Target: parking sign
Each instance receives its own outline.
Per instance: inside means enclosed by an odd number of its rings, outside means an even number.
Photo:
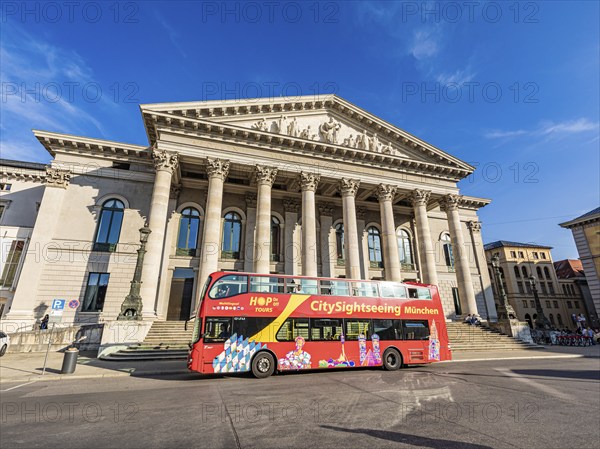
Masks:
[[[52,303],[52,310],[62,310],[64,309],[66,300],[64,299],[54,299]]]

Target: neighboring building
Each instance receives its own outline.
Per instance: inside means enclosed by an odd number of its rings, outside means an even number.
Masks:
[[[562,227],[571,230],[585,274],[594,306],[596,315],[600,314],[600,206],[570,221],[559,224]]]
[[[412,280],[438,285],[447,319],[471,312],[495,320],[496,315],[477,214],[490,200],[460,195],[457,183],[474,171],[473,167],[334,95],[327,96],[141,105],[141,110],[149,141],[147,147],[42,131],[33,132],[53,159],[28,188],[43,196],[30,241],[39,251],[27,253],[14,297],[6,297],[11,308],[3,323],[32,323],[48,311],[53,298],[80,300],[79,307],[64,311],[63,322],[107,322],[117,318],[132,281],[140,237],[139,230],[147,219],[151,231],[142,271],[143,320],[180,320],[189,317],[209,273],[218,270],[363,279]],[[19,176],[9,170],[3,173],[3,182],[21,183]],[[22,196],[7,196],[12,208]]]
[[[554,327],[576,329],[571,317],[573,313],[578,314],[583,313],[589,324],[590,318],[587,312],[582,296],[574,297],[563,294],[562,287],[554,268],[551,253],[552,248],[548,246],[506,241],[497,241],[484,245],[490,277],[494,280],[493,284],[494,294],[499,296],[497,290],[497,283],[491,263],[491,259],[497,253],[499,257],[500,270],[509,302],[513,307],[519,320],[527,321],[532,328],[537,314],[530,276],[534,277],[541,305],[545,315]]]
[[[578,308],[578,302],[582,300],[586,310],[586,314],[590,319],[588,324],[595,328],[600,328],[600,324],[597,313],[595,309],[581,260],[566,259],[561,261],[553,262],[563,297],[565,295],[568,309],[572,303],[574,308]]]
[[[29,250],[29,243],[44,190],[43,182],[46,176],[46,168],[44,164],[31,163],[0,159],[0,318],[5,312],[12,301],[25,255]]]

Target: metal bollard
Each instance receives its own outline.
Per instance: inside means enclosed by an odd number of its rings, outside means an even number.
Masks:
[[[75,370],[77,362],[79,351],[77,348],[70,348],[65,351],[64,356],[63,362],[61,370],[61,374],[72,374]]]

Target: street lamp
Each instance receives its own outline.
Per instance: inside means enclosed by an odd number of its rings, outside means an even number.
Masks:
[[[536,309],[536,313],[535,326],[538,329],[548,329],[552,326],[549,321],[544,314],[538,294],[536,278],[532,274],[528,279],[532,289],[534,297]]]
[[[142,270],[146,244],[151,230],[145,222],[144,227],[140,228],[140,246],[136,253],[138,253],[136,263],[133,279],[130,286],[130,291],[122,304],[120,313],[117,320],[142,320],[142,311],[143,305],[140,293]]]
[[[508,301],[507,296],[502,280],[502,274],[500,268],[499,255],[495,254],[491,260],[492,266],[494,269],[495,276],[497,281],[497,285],[500,296],[500,300],[496,302],[497,313],[498,315],[498,320],[508,320],[516,317],[514,310]]]

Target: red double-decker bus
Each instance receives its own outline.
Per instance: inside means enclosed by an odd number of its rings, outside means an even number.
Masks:
[[[249,273],[216,272],[210,276],[201,295],[188,360],[188,369],[203,373],[225,373],[250,371],[258,378],[268,377],[276,371],[372,366],[382,366],[391,371],[409,364],[423,364],[451,359],[444,316],[437,286],[408,283],[253,274]]]

